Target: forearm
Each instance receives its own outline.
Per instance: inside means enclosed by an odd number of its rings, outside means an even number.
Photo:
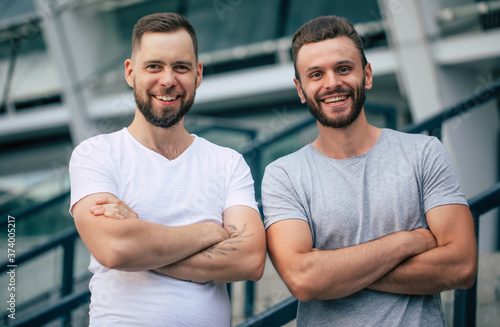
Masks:
[[[262,276],[265,260],[265,237],[262,231],[247,232],[244,227],[241,231],[237,230],[233,232],[232,237],[207,248],[183,260],[153,270],[173,278],[190,281],[198,283],[225,283],[243,280],[258,280]]]
[[[415,232],[398,232],[370,242],[342,249],[309,252],[297,256],[297,262],[292,264],[295,268],[283,272],[285,280],[289,280],[287,285],[291,286],[292,292],[302,300],[324,300],[344,297],[352,294],[366,287],[385,275],[404,260],[434,246],[427,242],[414,242]]]
[[[90,251],[99,262],[108,268],[129,271],[139,271],[152,269],[173,263],[186,258],[224,239],[218,234],[213,232],[214,223],[200,223],[186,226],[172,227],[159,225],[139,220],[126,219],[118,220],[107,218],[95,217],[100,223],[94,225],[95,228],[105,227],[106,232],[101,236],[107,240],[94,244],[87,244]]]
[[[435,248],[406,260],[382,277],[366,288],[389,293],[425,295],[437,293],[447,290],[456,289],[465,289],[470,287],[474,280],[477,260],[473,253],[454,251],[452,243],[447,245]]]
[[[415,294],[429,294],[457,288],[462,289],[469,288],[474,283],[477,271],[477,245],[472,216],[467,206],[463,205],[444,205],[429,210],[426,215],[430,230],[436,238],[438,247],[432,249],[407,260],[386,275],[369,286],[370,289],[392,293]]]
[[[94,194],[83,199],[74,206],[73,211],[77,228],[84,242],[94,257],[107,268],[129,271],[149,270],[173,263],[186,258],[229,237],[227,230],[212,222],[203,222],[184,226],[172,227],[157,224],[138,219],[137,213],[127,206],[124,202],[109,194]]]

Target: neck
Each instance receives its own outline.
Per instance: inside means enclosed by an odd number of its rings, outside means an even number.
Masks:
[[[168,159],[172,160],[178,157],[191,145],[195,138],[185,130],[183,123],[184,119],[183,119],[176,125],[166,128],[158,127],[154,126],[145,120],[141,113],[136,112],[135,118],[127,130],[142,144],[146,147],[162,155]]]
[[[326,127],[318,123],[319,131],[319,136],[312,144],[315,149],[324,155],[336,159],[344,159],[360,155],[367,152],[369,150],[376,144],[381,134],[381,129],[371,125],[367,121],[363,110],[357,120],[347,127],[343,128],[336,128]]]

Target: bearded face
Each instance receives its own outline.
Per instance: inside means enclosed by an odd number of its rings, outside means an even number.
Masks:
[[[302,89],[304,97],[310,112],[320,124],[326,127],[337,128],[344,128],[349,126],[357,119],[361,112],[366,99],[365,88],[365,77],[357,87],[356,90],[349,88],[341,88],[320,94],[316,94],[313,99],[307,96],[306,92]],[[322,103],[321,99],[328,96],[334,96],[337,94],[347,94],[352,100],[352,104],[349,110],[345,115],[335,118],[329,117],[322,108]]]
[[[186,92],[180,95],[180,104],[176,107],[168,107],[154,110],[153,105],[153,96],[148,94],[143,95],[136,89],[134,89],[134,96],[137,107],[149,123],[157,127],[167,128],[176,125],[190,110],[194,102],[196,91],[196,81],[193,93],[187,96]],[[165,91],[166,94],[170,94],[174,92],[173,87]]]

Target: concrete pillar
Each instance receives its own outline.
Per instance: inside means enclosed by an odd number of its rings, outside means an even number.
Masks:
[[[37,11],[42,17],[42,32],[47,45],[50,56],[57,61],[56,65],[59,69],[63,86],[63,102],[70,112],[70,128],[72,139],[75,145],[88,138],[103,132],[96,121],[89,114],[89,100],[96,96],[90,87],[90,82],[93,76],[100,74],[119,53],[123,52],[124,48],[120,42],[113,13],[99,12],[91,6],[79,6],[78,1],[68,0],[36,0]]]
[[[492,73],[485,69],[468,70],[461,67],[460,63],[447,65],[436,61],[435,48],[441,39],[439,26],[436,22],[435,15],[440,6],[453,5],[445,1],[379,0],[382,16],[386,20],[389,45],[399,63],[398,79],[400,88],[407,98],[414,122],[419,122],[450,107],[473,94],[493,80]],[[495,184],[498,179],[498,147],[499,119],[496,101],[485,106],[458,117],[443,125],[443,141],[453,157],[467,198],[471,198]],[[498,219],[494,213],[481,218],[480,235],[480,252],[490,252],[496,250],[496,242],[498,227]]]

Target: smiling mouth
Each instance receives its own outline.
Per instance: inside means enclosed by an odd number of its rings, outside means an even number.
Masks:
[[[337,103],[345,101],[348,97],[349,96],[345,95],[343,96],[336,96],[327,98],[323,100],[322,101],[328,104],[333,103]]]
[[[164,96],[158,95],[154,95],[152,96],[159,100],[167,102],[171,102],[176,100],[176,99],[181,96]]]

